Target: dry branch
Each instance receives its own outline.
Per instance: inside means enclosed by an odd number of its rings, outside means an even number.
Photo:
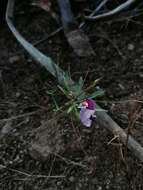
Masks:
[[[127,1],[123,3],[114,9],[106,13],[101,14],[94,16],[85,16],[85,19],[88,20],[94,21],[95,20],[103,18],[112,16],[117,14],[127,8],[137,0],[127,0]]]
[[[78,24],[75,19],[73,13],[72,13],[69,0],[58,0],[58,4],[60,9],[62,21],[62,23],[65,35],[69,43],[74,50],[75,53],[79,56],[84,57],[94,55],[94,52],[91,46],[88,38],[86,34],[80,29],[79,30]]]
[[[57,175],[54,176],[46,175],[37,174],[39,175],[29,174],[29,173],[18,170],[11,168],[8,167],[4,165],[0,164],[0,169],[6,169],[12,172],[18,173],[19,174],[27,176],[25,177],[34,178],[63,178],[66,176],[60,175],[55,176]]]
[[[123,144],[126,145],[127,135],[123,129],[114,121],[112,119],[106,112],[97,112],[97,121],[99,124],[99,125],[104,127],[108,130],[112,132],[115,136],[119,136],[120,139]],[[134,140],[134,138],[129,135],[128,139],[128,143],[127,146],[136,157],[139,158],[140,161],[143,162],[143,148],[138,142]],[[97,107],[97,109],[101,109],[100,106],[96,105]]]

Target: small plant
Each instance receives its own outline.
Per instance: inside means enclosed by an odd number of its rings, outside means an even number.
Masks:
[[[98,79],[92,82],[92,84],[85,89],[84,88],[84,81],[82,77],[79,78],[78,82],[74,83],[70,85],[68,85],[66,77],[65,78],[64,83],[63,87],[62,87],[58,85],[58,87],[61,91],[69,100],[66,104],[67,108],[67,113],[73,113],[75,114],[77,118],[79,118],[79,114],[78,105],[85,100],[90,98],[91,99],[95,99],[100,96],[102,96],[104,95],[104,91],[101,89],[95,90],[95,87],[100,80],[101,79]]]

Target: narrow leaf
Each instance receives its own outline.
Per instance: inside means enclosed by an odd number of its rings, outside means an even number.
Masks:
[[[73,111],[74,107],[74,105],[73,105],[69,107],[67,111],[68,114]]]

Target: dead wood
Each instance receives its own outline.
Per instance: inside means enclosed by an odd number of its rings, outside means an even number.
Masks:
[[[58,4],[60,9],[61,14],[61,18],[64,31],[65,35],[67,39],[67,40],[71,46],[74,50],[74,51],[77,55],[81,57],[85,57],[89,56],[94,55],[94,52],[90,44],[89,39],[85,33],[80,29],[79,30],[78,24],[73,14],[71,9],[69,0],[58,0]]]
[[[111,132],[116,136],[118,136],[123,144],[126,145],[127,139],[127,135],[123,129],[114,121],[112,119],[107,113],[103,111],[104,112],[97,112],[97,122],[98,122],[100,126],[104,127]],[[128,138],[128,142],[127,146],[134,155],[142,162],[143,162],[143,148],[138,142],[134,140],[134,138],[129,135]],[[96,107],[97,105],[97,109],[101,109],[97,104]]]
[[[86,16],[85,19],[92,21],[104,18],[108,19],[106,18],[111,17],[117,14],[126,9],[132,4],[137,1],[135,0],[127,0],[127,1],[123,3],[114,9],[108,12],[94,16]]]

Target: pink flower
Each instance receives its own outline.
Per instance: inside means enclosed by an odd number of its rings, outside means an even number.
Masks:
[[[80,104],[79,108],[81,109],[80,112],[80,119],[83,125],[87,127],[91,127],[92,121],[92,116],[93,118],[97,116],[93,115],[95,114],[95,103],[92,99],[88,99],[86,100]]]

